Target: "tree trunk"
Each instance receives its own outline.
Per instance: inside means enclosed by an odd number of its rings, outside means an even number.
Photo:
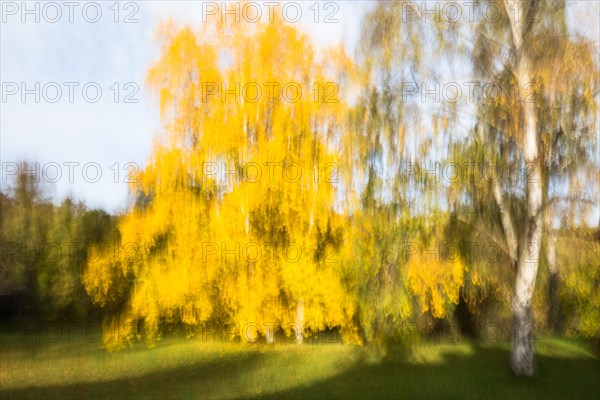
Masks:
[[[543,197],[543,187],[538,145],[538,138],[537,129],[538,119],[535,93],[531,96],[534,87],[532,61],[529,56],[527,46],[527,24],[519,23],[510,9],[509,1],[505,0],[504,4],[514,47],[515,62],[513,72],[519,86],[521,123],[520,127],[524,159],[527,173],[525,178],[526,202],[526,215],[524,240],[520,242],[519,250],[514,295],[512,303],[514,320],[514,330],[511,357],[511,364],[513,372],[519,376],[533,376],[535,372],[533,337],[535,329],[532,316],[532,302],[538,266],[542,229],[542,220],[541,216]]]
[[[275,335],[274,337],[275,331],[275,324],[265,324],[266,328],[265,333],[265,340],[267,344],[274,344],[275,340]]]
[[[304,304],[302,299],[301,299],[297,301],[296,308],[296,323],[298,331],[297,332],[297,343],[302,345],[303,341],[303,333],[304,311]]]
[[[548,235],[546,250],[546,256],[550,273],[549,284],[549,301],[550,305],[548,315],[548,322],[550,326],[555,334],[560,334],[562,330],[562,319],[560,309],[560,301],[558,291],[560,283],[559,272],[556,260],[556,235],[552,228],[552,222],[549,216],[549,208],[546,212],[548,216],[546,223]]]
[[[516,70],[516,74],[521,92],[521,102],[523,114],[522,133],[524,159],[527,167],[526,172],[527,219],[525,223],[525,237],[520,250],[515,286],[515,291],[513,300],[514,330],[511,359],[513,372],[520,376],[533,376],[535,372],[534,347],[533,347],[535,327],[533,323],[531,307],[538,268],[542,229],[541,217],[542,205],[542,181],[541,168],[539,160],[537,126],[537,112],[535,102],[527,100],[532,80],[532,74],[530,68],[530,61],[526,54],[519,52]]]
[[[550,278],[549,293],[550,300],[549,319],[549,324],[553,331],[556,336],[562,334],[562,317],[560,309],[560,302],[559,295],[558,291],[560,286],[560,277],[558,271],[554,272],[551,272]]]

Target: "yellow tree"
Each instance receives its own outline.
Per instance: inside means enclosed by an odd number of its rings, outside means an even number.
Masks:
[[[162,58],[149,70],[149,84],[159,95],[164,134],[156,140],[148,165],[137,177],[131,188],[139,201],[119,222],[119,238],[88,264],[84,279],[89,294],[100,304],[117,304],[105,324],[106,345],[116,348],[136,337],[139,324],[150,341],[158,337],[164,324],[182,324],[192,329],[207,322],[236,325],[249,341],[262,334],[272,341],[274,325],[281,325],[301,338],[305,320],[321,326],[347,326],[354,309],[339,280],[339,266],[322,254],[333,251],[341,239],[332,228],[337,162],[331,147],[344,130],[343,118],[346,107],[339,94],[340,84],[328,77],[338,73],[320,63],[307,37],[279,20],[263,24],[208,24],[197,34],[188,28],[177,30],[169,23],[163,29]],[[342,67],[348,62],[341,51],[334,52]]]

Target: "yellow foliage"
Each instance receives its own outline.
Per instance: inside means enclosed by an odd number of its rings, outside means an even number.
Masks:
[[[155,142],[149,163],[130,187],[142,200],[119,221],[120,242],[88,266],[84,279],[87,290],[99,305],[109,303],[115,277],[125,278],[131,284],[113,297],[126,296],[126,304],[104,329],[107,347],[117,348],[137,335],[138,321],[143,323],[143,333],[151,343],[160,336],[161,324],[178,323],[193,327],[212,321],[234,324],[258,323],[258,334],[265,334],[265,322],[284,326],[292,321],[325,328],[352,325],[353,306],[340,281],[339,267],[333,259],[320,260],[316,255],[320,232],[327,226],[334,213],[338,160],[328,144],[342,134],[346,105],[339,96],[330,97],[337,87],[316,57],[307,37],[281,21],[247,28],[214,26],[203,29],[217,29],[218,35],[197,34],[188,28],[177,31],[169,23],[164,27],[161,59],[149,70],[148,83],[158,95],[164,132]],[[347,69],[348,58],[338,51],[342,71]],[[299,302],[304,309],[301,321],[296,321]]]
[[[424,312],[431,310],[432,315],[436,318],[442,318],[445,316],[450,304],[458,305],[459,297],[459,291],[462,286],[466,267],[461,257],[457,254],[444,254],[436,248],[435,251],[430,252],[426,251],[421,251],[411,255],[408,261],[407,268],[407,277],[410,288],[417,298],[421,311]]]

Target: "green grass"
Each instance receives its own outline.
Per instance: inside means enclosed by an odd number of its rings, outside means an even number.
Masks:
[[[0,344],[0,399],[25,398],[138,398],[157,399],[180,398],[365,398],[528,398],[600,398],[600,362],[587,342],[553,338],[541,338],[537,344],[538,377],[531,379],[514,378],[509,371],[508,344],[482,345],[464,341],[453,344],[426,343],[416,345],[392,359],[377,357],[364,348],[337,344],[306,344],[256,345],[229,343],[203,343],[199,340],[168,339],[149,349],[143,346],[114,353],[103,351],[97,343],[83,342],[32,343],[17,337],[4,337]]]

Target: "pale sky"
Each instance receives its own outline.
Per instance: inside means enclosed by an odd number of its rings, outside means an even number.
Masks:
[[[203,3],[194,1],[150,1],[120,2],[118,18],[120,22],[115,24],[115,2],[97,2],[86,7],[87,2],[79,2],[73,7],[57,1],[61,14],[59,19],[56,7],[50,7],[41,2],[27,2],[27,10],[39,9],[39,22],[35,21],[36,15],[23,13],[22,2],[2,2],[0,79],[3,85],[0,118],[0,158],[2,162],[2,177],[0,185],[4,189],[16,162],[29,159],[39,162],[39,175],[52,197],[59,200],[70,194],[93,208],[99,207],[112,211],[122,210],[127,205],[126,163],[134,163],[142,168],[149,155],[153,136],[160,130],[157,100],[143,87],[148,68],[159,56],[159,43],[155,34],[160,21],[171,19],[178,25],[196,27],[202,23]],[[339,2],[339,10],[320,8],[319,23],[314,23],[314,11],[308,8],[314,3],[302,2],[302,18],[294,25],[309,34],[319,49],[343,43],[350,47],[357,41],[362,14],[373,2]],[[338,23],[325,23],[320,21],[333,10]],[[255,2],[261,6],[265,16],[269,14],[264,2]],[[130,95],[138,103],[124,103],[125,97]],[[290,18],[294,18],[295,9],[286,9]],[[94,104],[97,86],[102,92]],[[128,16],[138,22],[123,23]],[[97,8],[101,10],[101,16],[96,17]],[[41,100],[36,104],[36,91]],[[118,88],[118,103],[114,98]],[[96,179],[97,170],[103,174]]]
[[[39,162],[41,180],[45,182],[49,195],[58,201],[69,195],[85,201],[90,208],[103,208],[109,211],[123,210],[127,204],[126,164],[131,163],[143,167],[150,153],[152,137],[160,131],[157,100],[149,95],[144,85],[147,69],[159,56],[159,43],[154,33],[161,21],[172,19],[177,25],[199,27],[209,4],[222,4],[215,2],[179,1],[121,1],[116,8],[114,1],[76,2],[73,7],[62,1],[54,2],[58,7],[42,2],[3,2],[2,6],[0,79],[2,83],[2,98],[0,104],[0,157],[2,164],[0,187],[3,191],[16,162],[28,159]],[[293,25],[308,33],[319,50],[342,42],[349,53],[353,53],[363,15],[375,5],[373,1],[319,2],[319,20],[315,22],[315,1],[301,2],[301,19]],[[570,2],[570,19],[581,33],[597,41],[600,36],[598,19],[589,16],[600,16],[600,2]],[[257,1],[265,17],[268,13],[267,2]],[[332,14],[338,22],[324,23],[326,16]],[[279,1],[275,12],[280,12],[287,2]],[[98,86],[102,92],[97,102],[93,103]],[[138,103],[124,103],[127,94]],[[57,87],[62,94],[56,103],[51,102],[57,95]],[[24,3],[34,13],[28,13],[22,8]],[[39,13],[39,22],[35,22],[35,8]],[[30,91],[23,102],[23,89]],[[295,10],[290,8],[288,16],[293,16]],[[113,98],[118,90],[118,102]],[[36,92],[41,98],[36,104]]]

